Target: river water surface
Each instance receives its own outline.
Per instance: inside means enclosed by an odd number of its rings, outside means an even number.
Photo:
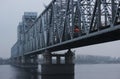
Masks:
[[[75,65],[75,73],[74,77],[70,78],[73,79],[120,79],[120,64],[88,64],[84,65]],[[49,76],[45,78],[40,75],[40,73],[32,72],[31,72],[28,70],[21,69],[8,65],[0,65],[0,79],[71,79],[67,77],[64,75],[59,76],[61,77],[55,76],[50,78]],[[40,65],[39,68],[38,72],[42,71],[41,70]],[[66,75],[70,77],[72,76],[68,75]]]

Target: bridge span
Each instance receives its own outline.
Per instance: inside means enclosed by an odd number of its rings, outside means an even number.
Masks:
[[[18,39],[17,41],[11,49],[11,57],[14,61],[14,64],[16,60],[14,59],[18,58],[18,61],[23,62],[24,59],[25,61],[26,56],[33,56],[33,59],[37,57],[37,54],[41,54],[46,52],[45,51],[51,52],[56,51],[67,49],[91,45],[101,43],[118,40],[120,40],[120,1],[118,0],[52,0],[52,1],[41,14],[37,17],[37,13],[35,12],[25,12],[22,18],[22,22],[19,23],[18,28]],[[19,59],[20,57],[20,61]]]

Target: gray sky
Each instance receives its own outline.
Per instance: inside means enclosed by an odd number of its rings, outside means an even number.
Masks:
[[[16,42],[17,38],[17,26],[20,21],[21,21],[23,13],[27,11],[30,12],[30,11],[37,12],[38,12],[39,15],[44,9],[43,3],[47,5],[51,0],[1,0],[0,3],[0,57],[1,57],[5,58],[10,57],[10,50],[14,43]],[[116,56],[120,56],[120,41],[116,41],[116,42],[109,43],[96,45],[85,47],[80,48],[75,51],[78,53],[83,54],[100,55]]]

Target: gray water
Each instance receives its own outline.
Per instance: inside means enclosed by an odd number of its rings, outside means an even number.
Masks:
[[[75,65],[75,73],[74,78],[70,78],[73,79],[120,79],[120,64],[93,64],[95,65],[91,64],[92,65],[85,64],[87,65]],[[28,70],[21,69],[8,65],[0,65],[0,79],[50,79],[50,77],[51,76],[45,77],[47,78],[41,77],[40,73],[38,73],[38,72],[42,71],[40,70],[40,66],[39,65],[39,69],[37,73],[35,72],[32,71],[32,72]],[[64,75],[60,76],[55,76],[51,77],[51,79],[71,79],[69,78],[68,77],[68,76],[71,77],[70,75]]]
[[[120,79],[120,64],[98,64],[94,65],[76,65],[75,70],[76,70],[75,73],[75,79]]]

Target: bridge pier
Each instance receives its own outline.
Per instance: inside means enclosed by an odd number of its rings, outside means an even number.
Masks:
[[[44,75],[63,75],[61,74],[68,75],[74,75],[74,64],[73,60],[74,56],[73,52],[69,49],[65,54],[53,54],[49,52],[46,52],[43,54],[44,60],[43,64],[41,64],[41,74]],[[55,58],[57,59],[52,59]]]
[[[46,51],[45,52],[43,55],[44,58],[43,63],[48,64],[52,64],[52,54],[50,52]]]
[[[17,67],[28,69],[37,69],[38,67],[38,61],[37,63],[38,56],[37,55],[33,55],[31,56],[21,56],[14,58],[11,59],[12,63],[12,65],[16,66]]]
[[[38,61],[37,63],[38,56],[37,55],[34,55],[30,56],[24,56],[22,59],[21,67],[23,68],[32,69],[37,69],[38,67]]]
[[[11,64],[15,66],[20,66],[21,62],[22,64],[21,57],[13,57],[15,58],[11,58]]]

